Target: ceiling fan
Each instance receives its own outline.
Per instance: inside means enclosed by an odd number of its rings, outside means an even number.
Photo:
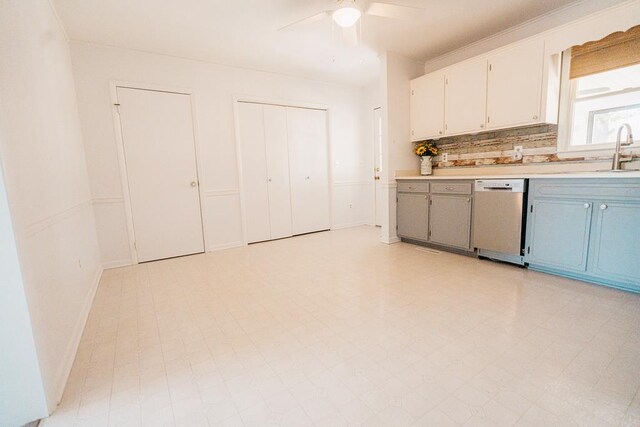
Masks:
[[[355,24],[361,23],[361,18],[363,14],[393,19],[415,19],[424,15],[426,9],[417,7],[405,6],[387,3],[377,2],[368,2],[366,7],[362,6],[362,1],[354,0],[336,0],[336,6],[330,10],[325,10],[311,16],[299,20],[280,28],[279,31],[285,30],[315,22],[327,18],[331,18],[338,26],[342,28],[343,39],[347,45],[354,45],[358,43],[358,32]]]

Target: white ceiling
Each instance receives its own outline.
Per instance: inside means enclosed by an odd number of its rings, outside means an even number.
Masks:
[[[427,8],[426,14],[419,19],[404,21],[368,16],[363,17],[362,26],[363,41],[359,47],[345,47],[339,38],[332,35],[334,26],[328,19],[305,26],[278,32],[278,28],[297,20],[334,7],[334,0],[52,0],[70,39],[97,43],[311,78],[360,85],[370,82],[378,72],[378,55],[388,50],[422,61],[435,57],[573,2],[575,0],[384,0],[389,3]]]

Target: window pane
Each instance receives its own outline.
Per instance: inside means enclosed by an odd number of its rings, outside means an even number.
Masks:
[[[580,78],[575,81],[575,96],[572,109],[571,145],[578,145],[614,143],[616,138],[618,128],[623,123],[629,123],[636,134],[640,134],[640,64]]]
[[[626,107],[597,111],[592,113],[590,126],[592,129],[589,143],[595,144],[602,143],[612,143],[616,142],[618,128],[624,123],[628,123],[633,129],[640,129],[640,104]]]

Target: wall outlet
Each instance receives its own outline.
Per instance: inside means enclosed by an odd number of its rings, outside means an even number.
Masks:
[[[523,156],[523,146],[514,146],[514,150],[512,156],[511,156],[513,160],[522,160]]]
[[[442,161],[444,162],[448,162],[448,153],[442,153]]]

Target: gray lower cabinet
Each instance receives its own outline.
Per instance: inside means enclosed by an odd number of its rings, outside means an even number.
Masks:
[[[529,193],[525,259],[530,268],[628,290],[640,292],[640,179],[531,179]]]
[[[398,183],[397,210],[397,235],[402,238],[420,241],[467,251],[472,250],[470,241],[471,229],[472,183],[468,181],[460,181],[450,182],[438,180],[428,181],[403,181]]]
[[[470,249],[471,217],[471,197],[467,196],[432,194],[430,201],[430,216],[429,241],[433,243],[467,250]]]
[[[531,218],[529,225],[531,238],[527,250],[527,260],[531,263],[552,266],[577,272],[585,272],[587,265],[588,243],[591,223],[592,203],[582,200],[552,200],[543,199],[532,201],[532,211],[536,213]]]
[[[397,204],[397,234],[402,237],[417,240],[426,241],[428,236],[429,210],[428,202],[429,198],[428,194],[414,193],[398,193]]]

